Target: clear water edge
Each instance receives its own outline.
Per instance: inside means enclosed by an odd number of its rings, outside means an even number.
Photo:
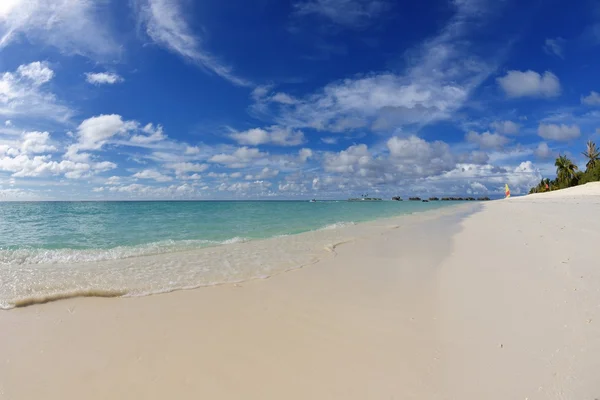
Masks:
[[[316,262],[327,254],[338,243],[348,240],[348,230],[336,229],[350,224],[440,208],[452,203],[383,202],[379,203],[309,202],[109,202],[103,203],[20,203],[0,204],[0,310],[75,296],[137,296],[261,278]]]

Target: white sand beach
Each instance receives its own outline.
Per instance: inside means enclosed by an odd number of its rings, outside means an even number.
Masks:
[[[266,279],[144,297],[122,298],[75,298],[0,312],[0,399],[345,399],[458,399],[462,400],[553,399],[593,400],[600,397],[600,265],[598,249],[600,233],[600,182],[555,192],[463,206],[350,227],[354,240],[336,247],[335,255],[303,268]]]

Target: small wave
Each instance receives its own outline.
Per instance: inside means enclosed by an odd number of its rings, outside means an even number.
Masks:
[[[35,296],[31,296],[16,300],[10,304],[4,304],[0,303],[0,309],[8,309],[21,307],[25,307],[37,304],[42,304],[59,300],[80,297],[101,297],[106,298],[126,296],[127,292],[125,291],[97,290],[89,289],[91,290],[83,290],[50,294],[42,294]]]
[[[339,222],[327,225],[319,229],[320,230],[332,230],[342,228],[344,227],[356,225],[357,224],[351,221],[347,222],[342,222],[344,221],[340,222]]]
[[[107,249],[50,249],[30,248],[8,249],[0,249],[0,265],[25,265],[71,263],[93,262],[114,260],[183,251],[199,248],[248,242],[251,239],[240,237],[235,237],[222,241],[200,240],[169,240],[134,246],[123,246]]]

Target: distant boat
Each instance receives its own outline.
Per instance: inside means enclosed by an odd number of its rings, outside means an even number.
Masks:
[[[317,202],[316,201],[316,199],[312,199],[308,202],[313,203]]]
[[[396,201],[403,201],[403,199],[399,196],[395,196],[391,198],[393,199],[391,200]]]
[[[370,201],[370,202],[377,201],[382,201],[382,199],[380,198],[374,198],[368,197],[368,194],[364,194],[366,195],[361,195],[361,197],[359,198],[351,198],[347,200],[351,202]]]

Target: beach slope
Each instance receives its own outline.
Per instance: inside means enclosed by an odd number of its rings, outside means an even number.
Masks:
[[[137,298],[77,298],[0,312],[0,399],[164,399],[474,399],[592,399],[600,397],[600,266],[597,249],[600,238],[600,185],[594,184],[568,190],[395,218],[352,228],[356,239],[333,249],[334,255],[304,268],[261,280]]]

